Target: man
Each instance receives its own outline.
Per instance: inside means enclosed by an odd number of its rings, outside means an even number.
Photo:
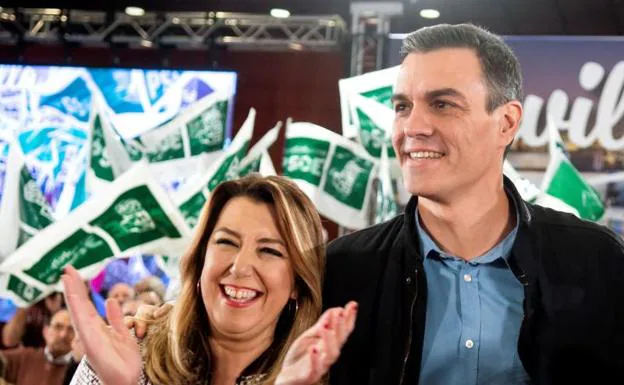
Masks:
[[[403,40],[403,57],[393,99],[394,110],[393,145],[400,163],[405,186],[412,195],[404,214],[389,221],[340,238],[329,245],[327,273],[323,301],[325,307],[340,306],[353,299],[359,303],[357,324],[330,376],[331,385],[354,384],[555,384],[600,383],[603,378],[614,376],[608,383],[624,383],[624,247],[621,240],[604,227],[562,213],[525,203],[502,171],[504,155],[518,130],[522,114],[522,81],[519,63],[509,47],[496,35],[471,25],[440,25],[418,30]]]
[[[68,310],[63,309],[57,311],[44,325],[43,333],[46,344],[45,348],[19,348],[0,352],[0,359],[3,369],[2,378],[9,383],[17,385],[29,385],[33,384],[58,385],[63,384],[67,368],[71,360],[72,341],[74,337],[74,331]]]
[[[45,343],[42,332],[45,320],[50,318],[52,314],[62,308],[64,299],[62,294],[57,292],[49,295],[37,303],[27,308],[19,308],[2,330],[2,343],[7,348],[16,347],[20,345],[28,347],[44,347]]]

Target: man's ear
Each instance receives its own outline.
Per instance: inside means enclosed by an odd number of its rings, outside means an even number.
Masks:
[[[508,145],[513,141],[519,130],[523,111],[521,103],[519,101],[513,100],[500,107],[500,117],[499,122],[501,143],[504,147]]]

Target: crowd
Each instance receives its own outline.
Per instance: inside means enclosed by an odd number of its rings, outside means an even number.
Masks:
[[[78,365],[84,355],[84,347],[75,332],[63,293],[56,292],[49,295],[37,303],[27,308],[18,308],[7,322],[0,324],[2,336],[2,344],[0,352],[0,384],[27,385],[69,385]],[[134,316],[140,305],[160,306],[163,302],[166,288],[165,284],[157,275],[147,275],[132,285],[124,281],[112,283],[110,288],[97,292],[90,282],[83,282],[94,308],[102,308],[98,316],[105,318],[105,313],[101,305],[105,299],[114,299],[123,310],[124,316]],[[127,262],[122,261],[123,268],[128,269]],[[120,265],[117,260],[114,265]],[[108,269],[114,269],[113,264]],[[128,273],[123,278],[128,279]]]

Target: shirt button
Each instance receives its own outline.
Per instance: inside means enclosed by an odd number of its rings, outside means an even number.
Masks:
[[[472,280],[472,278],[470,274],[464,274],[463,278],[465,282],[471,282]]]
[[[474,342],[470,339],[469,339],[465,341],[465,347],[469,349],[473,348],[474,346]]]

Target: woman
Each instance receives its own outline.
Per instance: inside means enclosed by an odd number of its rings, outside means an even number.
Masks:
[[[344,308],[329,309],[320,319],[322,274],[324,267],[324,249],[320,219],[311,201],[291,182],[284,178],[250,176],[234,181],[224,182],[215,189],[200,218],[192,244],[181,262],[182,289],[172,311],[154,322],[140,349],[124,325],[119,306],[115,301],[107,301],[106,309],[112,328],[107,328],[90,305],[76,270],[69,266],[63,279],[69,306],[89,363],[83,360],[73,380],[73,384],[192,384],[230,385],[235,384],[311,384],[318,382],[338,356],[341,347],[354,326],[356,307],[352,302]]]

